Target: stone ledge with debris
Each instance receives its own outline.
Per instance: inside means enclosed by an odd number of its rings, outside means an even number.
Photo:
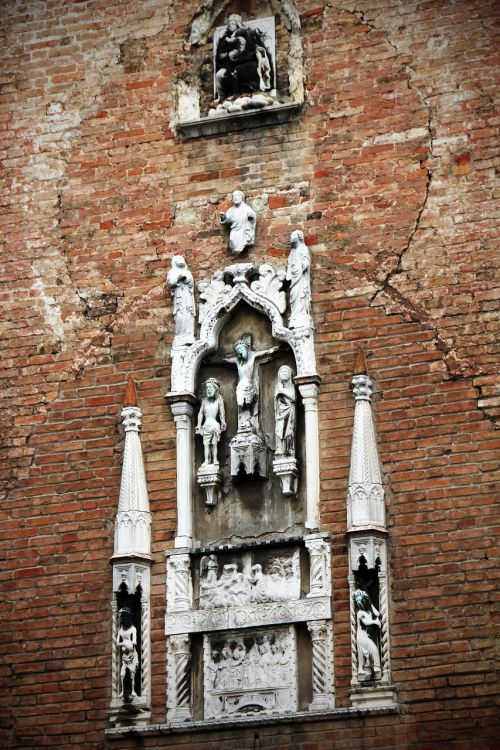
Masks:
[[[230,97],[221,103],[216,100],[212,103],[208,113],[208,117],[215,117],[233,113],[241,112],[247,110],[262,108],[280,104],[277,98],[267,94],[259,93],[253,94],[244,94],[237,97]]]

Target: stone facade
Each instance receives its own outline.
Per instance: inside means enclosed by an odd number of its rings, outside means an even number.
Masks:
[[[149,667],[151,723],[141,738],[144,748],[232,746],[295,749],[336,745],[357,750],[373,741],[379,748],[493,746],[495,731],[492,604],[496,570],[491,553],[498,394],[495,390],[495,330],[493,160],[496,152],[492,32],[498,5],[488,0],[448,3],[318,1],[226,3],[219,19],[210,17],[214,4],[126,0],[116,3],[3,1],[1,114],[5,187],[3,191],[2,398],[6,435],[2,456],[2,616],[7,686],[0,741],[7,748],[134,748],[138,742],[119,727],[105,734],[112,691],[110,595],[115,585],[110,567],[121,472],[120,413],[126,377],[135,376],[142,415],[142,445],[152,522],[150,601],[151,657]],[[190,397],[173,413],[162,396],[171,388],[170,351],[175,333],[171,296],[164,282],[174,255],[183,255],[197,282],[233,262],[218,215],[230,208],[233,190],[241,188],[258,217],[257,244],[244,257],[257,265],[287,266],[289,232],[300,226],[311,255],[317,369],[323,380],[315,410],[315,384],[297,383],[304,422],[315,423],[320,473],[300,477],[297,501],[307,482],[311,525],[331,534],[333,607],[308,615],[312,597],[299,599],[305,615],[278,622],[260,621],[281,636],[291,621],[303,623],[296,636],[312,643],[311,712],[297,699],[298,724],[265,716],[246,727],[187,727],[188,648],[202,656],[204,627],[188,641],[182,629],[165,638],[165,552],[193,538],[189,522],[176,529],[176,440],[188,432],[199,405]],[[361,718],[352,708],[352,624],[346,508],[354,408],[350,387],[356,348],[364,348],[374,389],[372,407],[377,433],[389,545],[387,580],[392,679],[398,689],[396,710],[372,708]],[[210,88],[213,80],[203,37],[207,23],[221,25],[230,11],[277,18],[278,83],[291,99],[274,122],[182,141],[177,129],[178,98],[190,99],[193,67]],[[279,510],[282,530],[295,525],[293,494]],[[221,512],[222,502],[208,509],[198,486],[191,488],[198,513]],[[172,710],[180,721],[173,735],[162,734]],[[167,698],[167,676],[178,668],[176,681]],[[330,681],[335,689],[335,710],[328,701]],[[334,675],[324,664],[333,650]],[[166,705],[175,687],[177,705]],[[196,296],[198,318],[204,300]]]

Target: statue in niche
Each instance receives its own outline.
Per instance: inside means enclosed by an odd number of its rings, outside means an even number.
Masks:
[[[286,280],[290,282],[289,298],[291,310],[289,324],[289,328],[310,327],[312,318],[310,314],[311,304],[310,271],[311,260],[309,250],[304,241],[304,234],[299,230],[294,230],[290,236],[290,242],[291,250],[288,261]]]
[[[381,675],[381,667],[379,649],[377,644],[370,635],[370,631],[380,631],[381,626],[380,615],[373,605],[367,592],[358,589],[353,593],[356,610],[356,614],[357,630],[356,637],[358,660],[358,680],[365,681],[372,679],[380,679]]]
[[[215,378],[209,378],[205,384],[205,393],[198,416],[198,420],[195,432],[203,437],[204,453],[204,460],[202,466],[218,464],[217,450],[221,435],[226,428],[224,402],[220,390],[220,384]]]
[[[245,197],[243,191],[237,190],[232,193],[233,206],[226,212],[220,214],[220,220],[221,224],[230,226],[229,247],[233,254],[238,255],[242,253],[246,248],[252,246],[255,240],[256,220],[256,214],[251,207],[246,204],[244,199]]]
[[[218,100],[222,102],[231,97],[258,92],[268,91],[274,88],[274,74],[273,57],[266,32],[259,28],[245,25],[240,15],[233,14],[229,16],[226,28],[216,42],[215,57],[215,87]]]
[[[296,389],[292,379],[292,369],[285,365],[280,367],[274,393],[275,417],[275,429],[276,445],[275,456],[286,456],[293,457],[295,454],[295,434],[296,412]]]
[[[137,643],[137,632],[136,628],[132,623],[132,611],[128,608],[124,607],[119,610],[119,618],[120,626],[117,635],[116,642],[120,655],[120,690],[119,697],[126,701],[130,697],[137,697],[135,689],[135,677],[139,664],[138,654],[136,649]],[[131,689],[129,693],[125,691],[125,681],[127,672],[129,673]]]
[[[234,356],[225,357],[223,361],[236,364],[238,375],[238,383],[236,389],[236,397],[238,409],[238,433],[253,432],[260,433],[258,420],[259,408],[259,388],[258,365],[270,357],[280,347],[276,346],[266,350],[254,351],[251,347],[251,336],[248,334],[234,343],[233,349],[235,353]]]
[[[173,300],[173,313],[175,324],[175,337],[185,343],[193,343],[194,339],[195,310],[194,287],[194,283],[192,274],[187,265],[183,256],[176,255],[172,257],[171,268],[167,276],[167,281],[170,287]]]

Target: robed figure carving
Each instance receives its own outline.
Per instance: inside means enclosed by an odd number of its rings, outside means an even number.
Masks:
[[[195,311],[194,286],[193,276],[186,263],[184,257],[177,255],[172,258],[171,264],[171,268],[167,276],[167,281],[170,287],[173,300],[173,313],[175,324],[175,337],[182,343],[193,343],[194,339]]]
[[[274,393],[275,417],[275,430],[276,444],[275,457],[282,456],[294,457],[295,453],[296,397],[296,389],[292,379],[292,370],[287,365],[280,367]]]
[[[250,206],[245,203],[243,191],[237,190],[232,193],[233,206],[226,212],[220,214],[220,223],[230,227],[229,247],[232,253],[236,255],[240,254],[248,247],[252,246],[255,240],[256,220],[256,214]]]
[[[262,91],[268,91],[274,88],[274,75],[272,54],[267,41],[265,32],[258,28],[251,28],[244,24],[240,15],[234,14],[229,16],[227,26],[217,42],[215,53],[215,86],[217,98],[222,102],[231,96]]]
[[[294,230],[290,236],[291,251],[288,258],[286,280],[290,282],[289,298],[290,302],[290,313],[289,328],[311,327],[311,301],[310,268],[311,262],[309,250],[304,241],[304,234],[299,230]]]

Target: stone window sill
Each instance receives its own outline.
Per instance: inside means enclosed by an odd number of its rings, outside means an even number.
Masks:
[[[306,711],[283,714],[279,716],[254,716],[250,718],[220,719],[205,721],[186,722],[182,724],[153,724],[140,726],[120,727],[106,729],[105,733],[108,739],[117,739],[129,736],[156,736],[172,734],[192,733],[196,731],[219,730],[226,728],[242,728],[273,724],[281,724],[302,723],[306,721],[330,721],[351,718],[367,718],[374,716],[393,714],[398,713],[398,707],[394,704],[389,706],[370,708],[343,708],[314,712]]]
[[[212,136],[234,131],[265,126],[270,126],[287,122],[297,118],[302,106],[298,103],[291,103],[234,113],[219,116],[209,117],[178,123],[176,127],[176,131],[181,141],[204,136]]]

